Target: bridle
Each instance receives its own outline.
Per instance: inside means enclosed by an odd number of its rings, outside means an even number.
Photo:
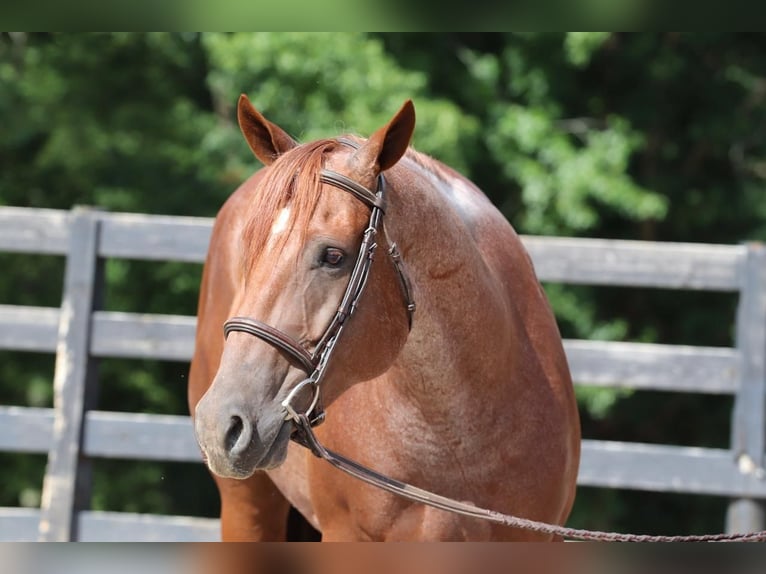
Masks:
[[[292,420],[299,425],[302,421],[292,402],[304,387],[313,387],[313,393],[310,405],[302,414],[314,427],[324,420],[325,414],[320,401],[320,386],[336,344],[356,308],[365,289],[377,246],[376,237],[382,231],[384,235],[383,219],[387,203],[385,179],[382,174],[378,175],[375,193],[341,173],[322,168],[319,175],[320,182],[331,185],[349,193],[370,207],[371,211],[367,227],[364,232],[357,258],[337,311],[313,350],[309,351],[289,334],[259,320],[246,317],[233,317],[224,323],[224,337],[235,331],[247,333],[263,340],[286,354],[307,373],[308,377],[293,388],[282,402],[285,413],[285,420]],[[411,284],[403,268],[401,256],[396,243],[390,243],[389,255],[397,272],[408,315],[408,325],[411,330],[413,315],[416,307],[412,294]],[[358,143],[345,139],[337,139],[339,143],[357,149]]]
[[[447,511],[520,529],[572,539],[598,541],[650,542],[766,541],[766,531],[743,534],[722,534],[679,536],[660,536],[627,534],[576,529],[532,520],[479,507],[467,502],[454,500],[383,475],[327,448],[319,442],[312,428],[324,420],[325,414],[320,401],[320,385],[338,339],[356,308],[365,288],[377,245],[375,238],[381,229],[385,232],[382,222],[386,207],[385,180],[382,174],[378,175],[375,193],[347,177],[331,170],[321,169],[320,181],[348,192],[372,208],[369,221],[364,233],[359,252],[347,286],[338,309],[313,351],[309,351],[288,334],[259,320],[243,317],[233,317],[224,323],[225,338],[233,331],[240,331],[257,337],[289,355],[309,376],[293,388],[282,402],[286,421],[294,421],[295,431],[291,438],[340,470],[358,479],[401,497]],[[407,312],[410,330],[415,309],[411,285],[402,265],[401,256],[395,243],[391,243],[389,252],[398,274]],[[291,403],[300,390],[307,386],[313,387],[312,401],[305,412],[299,413]],[[338,139],[339,143],[357,149],[358,145],[350,140]]]

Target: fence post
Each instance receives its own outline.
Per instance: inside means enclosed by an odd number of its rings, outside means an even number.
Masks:
[[[748,243],[736,323],[736,345],[742,356],[742,376],[736,396],[732,421],[731,448],[741,473],[757,475],[763,474],[764,443],[766,428],[764,420],[766,381],[766,247],[759,243]],[[730,533],[759,531],[764,528],[764,507],[761,501],[750,499],[738,499],[730,502],[726,519],[726,530]]]
[[[92,311],[99,305],[102,294],[103,272],[98,256],[99,215],[97,210],[85,207],[75,207],[71,213],[69,242],[59,328],[54,379],[54,432],[43,484],[40,521],[38,537],[42,541],[65,541],[78,540],[77,525],[78,511],[88,507],[90,502],[91,470],[89,461],[84,458],[81,450],[86,410],[95,406],[97,387],[96,362],[89,356]]]

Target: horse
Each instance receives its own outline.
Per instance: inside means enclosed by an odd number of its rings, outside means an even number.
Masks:
[[[574,392],[558,326],[530,258],[513,227],[477,186],[454,170],[409,145],[415,128],[415,109],[411,99],[367,139],[351,134],[299,144],[283,129],[265,118],[243,93],[237,105],[238,122],[248,146],[263,165],[226,200],[216,217],[201,280],[195,348],[189,374],[188,399],[197,441],[220,494],[222,540],[284,541],[288,513],[295,508],[325,541],[489,540],[549,540],[548,536],[456,514],[407,500],[341,473],[294,441],[297,412],[310,417],[318,438],[334,450],[382,474],[464,502],[531,519],[563,525],[573,506],[580,453],[580,426]]]

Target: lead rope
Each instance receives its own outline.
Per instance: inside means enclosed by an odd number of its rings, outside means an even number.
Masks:
[[[296,424],[296,430],[292,437],[294,441],[309,449],[314,455],[325,460],[338,469],[362,481],[415,502],[423,503],[436,508],[520,529],[572,539],[587,541],[641,542],[743,542],[766,541],[766,531],[743,534],[720,534],[677,536],[643,535],[576,529],[532,520],[505,514],[448,498],[388,477],[328,449],[321,444],[314,433],[311,424],[305,414],[296,414],[293,418]]]

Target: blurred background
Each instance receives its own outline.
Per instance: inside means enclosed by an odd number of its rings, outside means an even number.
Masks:
[[[755,34],[695,34],[529,33],[525,34],[179,33],[30,34],[1,33],[0,42],[0,205],[67,209],[81,203],[109,210],[213,217],[226,198],[258,165],[239,133],[235,117],[236,97],[245,91],[258,109],[301,141],[348,132],[367,135],[390,117],[408,97],[414,99],[418,120],[413,145],[459,170],[480,186],[520,233],[549,235],[736,244],[766,238],[766,36]],[[736,300],[732,294],[545,284],[564,337],[732,347]],[[583,387],[577,388],[585,438],[728,448],[732,398]],[[203,465],[96,460],[92,507],[101,510],[218,516],[218,495]],[[664,534],[721,532],[727,500],[710,497],[580,488],[569,526]],[[197,264],[107,261],[105,309],[149,313],[195,314],[201,269]],[[101,361],[99,410],[185,414],[187,364],[113,359]],[[64,260],[58,257],[0,254],[0,304],[60,306]],[[52,407],[53,356],[0,351],[0,404]],[[39,506],[45,456],[0,453],[0,506]]]

